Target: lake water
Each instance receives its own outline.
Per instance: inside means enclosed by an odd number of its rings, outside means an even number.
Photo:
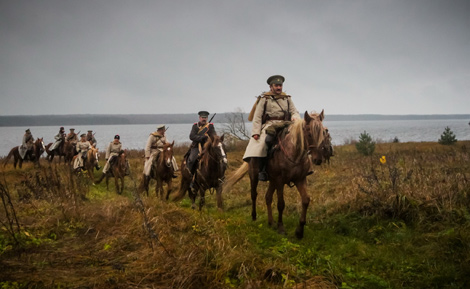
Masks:
[[[393,120],[371,121],[324,121],[333,139],[333,145],[344,144],[346,140],[357,139],[362,132],[367,131],[374,140],[390,141],[396,137],[402,142],[436,142],[448,125],[458,140],[470,140],[470,126],[467,120],[452,119],[446,120],[439,119],[437,120]],[[114,135],[119,134],[124,148],[131,149],[143,149],[150,132],[155,131],[157,125],[148,124],[144,125],[97,125],[85,126],[81,125],[65,127],[67,134],[70,127],[74,127],[76,132],[85,132],[90,129],[94,131],[100,151],[104,151],[109,143],[113,140]],[[6,156],[12,147],[20,145],[25,129],[30,128],[34,138],[43,137],[45,144],[52,142],[59,130],[59,126],[33,126],[29,127],[0,127],[0,156]],[[189,133],[193,124],[168,124],[167,139],[178,144],[189,143]],[[226,124],[216,123],[215,127],[217,132],[221,134]],[[247,129],[251,130],[251,123],[247,123]]]

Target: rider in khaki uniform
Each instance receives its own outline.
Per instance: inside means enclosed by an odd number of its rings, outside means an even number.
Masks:
[[[90,143],[92,147],[97,148],[97,142],[95,138],[92,130],[88,130],[87,134],[86,135],[86,140]],[[98,171],[101,168],[98,162],[95,163],[95,167]]]
[[[88,151],[92,146],[86,139],[86,134],[83,134],[79,137],[81,137],[80,141],[76,144],[76,149],[78,153],[77,157],[75,160],[73,169],[83,168],[84,164],[83,161],[86,156]]]
[[[19,153],[21,158],[24,159],[25,156],[28,150],[33,150],[34,138],[29,128],[25,132],[24,137],[23,135],[22,145],[19,146]]]
[[[55,136],[54,137],[55,141],[51,147],[50,150],[51,151],[58,149],[62,142],[65,137],[65,132],[64,127],[60,127],[59,133]]]
[[[120,141],[120,137],[119,135],[115,135],[113,141],[109,143],[109,144],[107,148],[105,157],[106,161],[106,163],[103,169],[102,174],[98,182],[99,182],[104,178],[111,167],[112,162],[113,164],[113,159],[118,156],[122,151],[122,145]],[[126,175],[130,175],[130,168],[128,160],[125,161],[127,161],[126,166]]]
[[[74,145],[78,142],[78,136],[76,132],[75,134],[75,130],[74,128],[70,128],[70,132],[68,133],[66,137],[66,141],[68,141]]]
[[[168,142],[165,135],[165,125],[160,125],[157,127],[157,131],[150,134],[145,147],[145,156],[146,160],[144,166],[144,170],[143,172],[145,181],[148,182],[150,178],[150,173],[153,161],[157,158],[160,153],[163,149],[164,145]],[[172,163],[171,161],[174,171],[178,171],[178,167],[175,159],[173,156]],[[176,175],[172,176],[176,178]]]
[[[260,165],[259,174],[259,181],[268,181],[266,170],[268,147],[274,140],[270,137],[267,138],[266,129],[274,124],[286,121],[293,121],[301,118],[292,100],[290,95],[285,94],[282,90],[285,79],[282,75],[273,75],[266,80],[270,87],[270,91],[266,92],[259,96],[250,114],[249,118],[253,123],[250,140],[242,160],[248,161],[251,157],[259,158]]]
[[[107,161],[103,169],[102,174],[106,174],[110,167],[111,162],[114,157],[119,155],[119,154],[122,150],[122,145],[120,141],[120,137],[119,135],[115,135],[113,141],[109,143],[108,147],[107,147],[105,159]]]

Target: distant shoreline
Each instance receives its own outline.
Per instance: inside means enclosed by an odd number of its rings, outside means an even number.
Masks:
[[[65,115],[26,115],[0,116],[0,127],[31,126],[48,126],[87,125],[112,125],[127,124],[131,125],[138,124],[150,124],[165,123],[167,124],[190,123],[197,121],[197,115],[192,113],[190,114],[87,114]],[[390,115],[368,114],[360,114],[358,115],[326,115],[326,120],[331,121],[366,121],[389,120],[428,120],[451,119],[460,119],[470,121],[470,114],[442,114],[420,115]],[[233,115],[233,113],[218,113],[212,121],[222,123],[227,121],[229,116]],[[248,115],[246,112],[244,116],[245,121]]]

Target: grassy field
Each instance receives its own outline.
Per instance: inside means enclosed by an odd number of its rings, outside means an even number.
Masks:
[[[293,234],[299,219],[300,199],[296,189],[286,188],[285,235],[279,235],[275,229],[268,227],[264,199],[265,183],[259,185],[258,220],[252,222],[249,181],[247,176],[224,196],[224,213],[217,210],[214,194],[208,194],[203,211],[193,210],[188,198],[178,203],[164,201],[155,196],[153,181],[150,196],[138,196],[135,191],[143,166],[142,151],[129,151],[132,174],[126,181],[124,195],[116,195],[113,180],[108,191],[105,184],[93,185],[86,176],[71,174],[67,166],[42,162],[42,168],[36,170],[29,162],[15,171],[10,163],[0,171],[0,186],[3,202],[0,208],[0,288],[323,288],[470,288],[470,141],[448,146],[432,143],[385,143],[377,145],[375,153],[369,157],[361,156],[352,145],[337,146],[330,165],[324,164],[315,168],[315,173],[308,177],[310,201],[304,238],[298,241]],[[228,175],[240,166],[244,144],[228,151],[229,163]],[[177,158],[179,163],[186,148],[179,148]],[[179,178],[173,182],[177,190]]]

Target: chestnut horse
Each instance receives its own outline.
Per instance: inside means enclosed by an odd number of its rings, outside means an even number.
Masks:
[[[223,210],[222,186],[225,175],[225,171],[227,167],[227,157],[225,151],[225,147],[223,143],[224,135],[220,137],[216,135],[212,138],[209,137],[204,145],[195,175],[194,180],[194,187],[191,191],[190,185],[192,178],[191,174],[187,168],[186,170],[186,160],[183,160],[181,167],[182,177],[179,192],[173,199],[173,201],[179,201],[184,197],[187,191],[189,196],[192,201],[192,208],[195,209],[195,201],[197,196],[200,195],[199,209],[201,210],[205,202],[205,191],[209,189],[216,189],[217,206],[219,210]]]
[[[52,162],[55,156],[58,156],[60,163],[60,158],[63,157],[64,159],[64,163],[66,162],[66,158],[65,160],[66,155],[64,150],[65,144],[65,135],[63,135],[62,138],[62,140],[57,148],[58,149],[56,149],[52,151],[49,150],[53,143],[50,143],[46,145],[46,152],[48,156],[46,157],[50,163],[51,162]]]
[[[323,159],[329,166],[330,162],[330,158],[334,155],[333,152],[333,146],[331,142],[331,137],[327,128],[325,128],[324,135],[324,139],[320,146],[322,154]]]
[[[167,192],[165,198],[167,201],[169,198],[169,196],[172,190],[172,182],[173,176],[175,172],[173,167],[171,164],[174,154],[173,148],[174,146],[174,141],[171,143],[165,143],[161,151],[158,156],[153,161],[150,173],[150,177],[156,180],[156,196],[160,195],[160,197],[163,201],[164,195],[163,183],[167,183]],[[148,197],[149,193],[149,182],[145,180],[145,176],[143,176],[142,181],[140,187],[140,192],[145,190]]]
[[[126,176],[127,168],[127,157],[125,152],[122,149],[117,156],[113,157],[111,166],[107,173],[101,176],[99,180],[94,183],[99,184],[104,177],[106,177],[106,186],[109,191],[109,178],[114,177],[115,181],[115,189],[118,194],[122,194],[124,189],[124,177]],[[119,186],[119,179],[121,182],[121,186]]]
[[[304,231],[304,227],[306,223],[306,214],[310,199],[307,193],[307,177],[311,164],[309,154],[312,160],[316,165],[320,165],[322,161],[321,149],[320,145],[324,138],[324,128],[322,122],[324,118],[324,111],[319,114],[309,114],[305,112],[304,119],[293,122],[290,126],[286,128],[286,133],[280,133],[278,137],[278,144],[272,155],[268,161],[267,169],[269,184],[265,197],[266,201],[268,216],[268,225],[273,226],[273,218],[271,206],[274,192],[277,191],[278,224],[278,233],[285,233],[282,217],[285,206],[284,195],[284,186],[292,184],[296,186],[301,197],[302,209],[300,221],[295,233],[297,238],[303,238]],[[224,188],[224,192],[227,191],[236,183],[248,172],[250,177],[252,206],[252,219],[256,220],[257,216],[256,211],[257,187],[258,183],[258,158],[250,158],[230,177]]]
[[[34,162],[35,166],[40,166],[39,160],[41,156],[44,152],[45,151],[45,147],[43,142],[43,138],[37,138],[33,145],[33,149],[26,152],[24,159],[22,159],[19,153],[19,146],[12,148],[4,161],[4,167],[5,167],[10,158],[13,157],[14,159],[14,168],[16,169],[17,163],[19,166],[19,168],[22,168],[22,164],[24,160],[29,160],[33,162]]]
[[[94,181],[93,171],[94,171],[95,166],[98,162],[98,158],[99,154],[98,149],[93,147],[89,147],[91,148],[87,151],[87,156],[83,163],[84,167],[83,166],[82,170],[87,172],[91,180]],[[78,156],[79,157],[81,156],[80,155],[75,155],[73,158],[73,164]]]

